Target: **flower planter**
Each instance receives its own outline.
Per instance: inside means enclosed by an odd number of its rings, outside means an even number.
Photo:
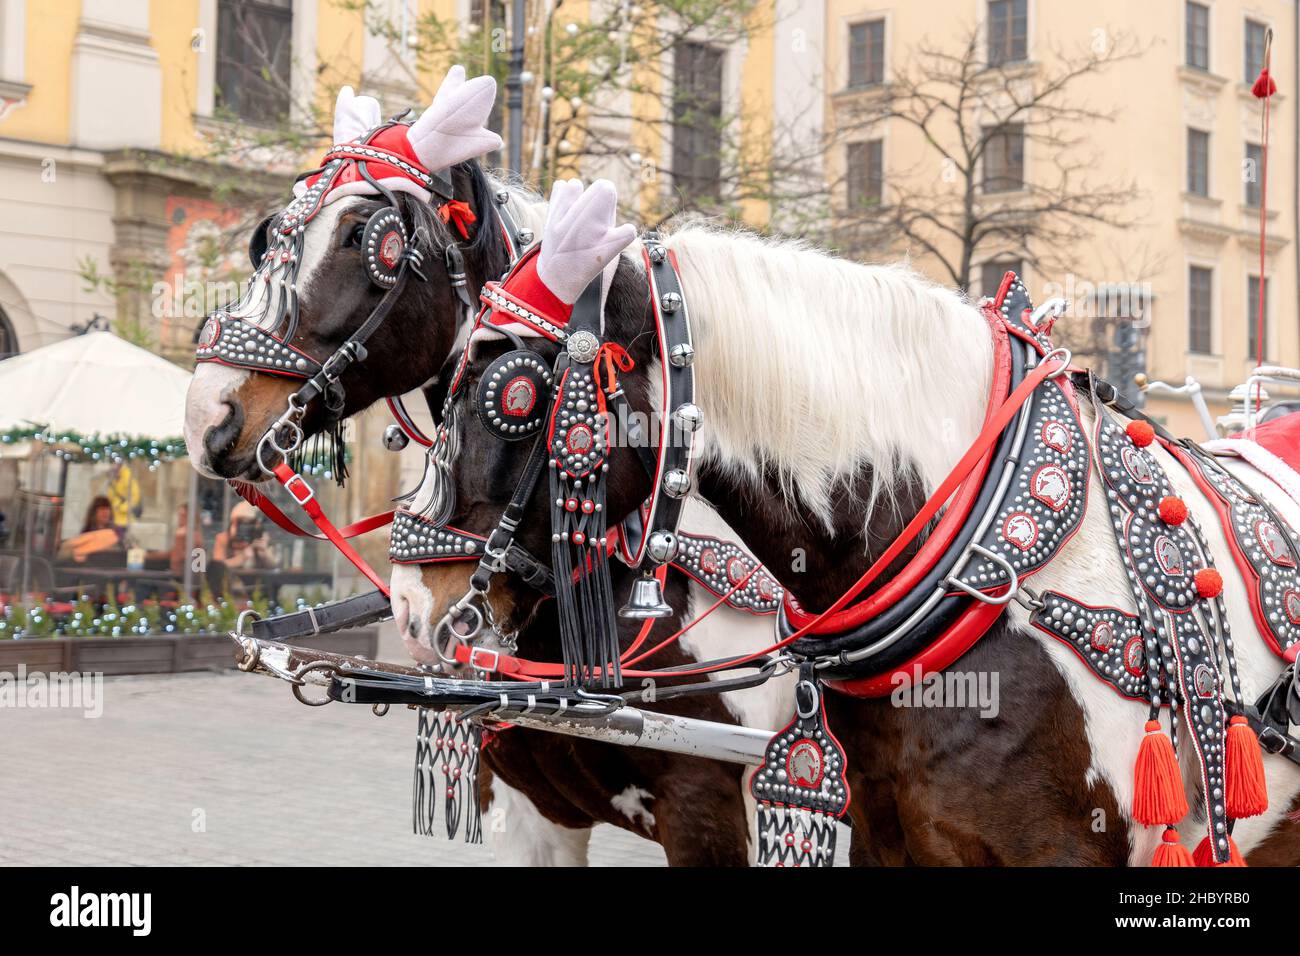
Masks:
[[[157,635],[115,638],[95,637],[37,638],[0,641],[0,672],[14,673],[21,663],[29,673],[54,671],[100,673],[108,675],[167,673],[229,668],[234,666],[235,646],[225,634]],[[292,643],[338,654],[375,658],[378,646],[378,631],[373,627],[319,635]]]

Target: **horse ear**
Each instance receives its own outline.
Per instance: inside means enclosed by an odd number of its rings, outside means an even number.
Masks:
[[[585,190],[577,180],[555,182],[538,259],[537,276],[565,304],[573,304],[586,286],[636,238],[636,229],[630,224],[615,226],[617,210],[617,192],[613,184],[606,180],[598,180]]]
[[[496,82],[492,76],[482,76],[466,80],[464,68],[458,65],[450,69],[432,103],[407,131],[408,141],[421,164],[430,171],[437,171],[501,148],[503,139],[486,127],[496,97]]]
[[[381,108],[377,99],[367,96],[356,96],[351,86],[345,86],[340,89],[336,102],[333,131],[333,137],[335,145],[352,142],[381,124]]]

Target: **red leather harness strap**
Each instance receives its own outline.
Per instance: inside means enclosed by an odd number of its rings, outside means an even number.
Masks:
[[[963,483],[931,535],[903,569],[882,587],[859,603],[811,627],[810,633],[836,633],[856,628],[886,610],[903,597],[929,572],[945,553],[968,518],[991,462],[994,447],[990,444],[988,451]],[[994,370],[985,421],[985,428],[1001,406],[1010,383],[1011,354],[1007,328],[997,310],[990,304],[983,311],[994,340]],[[786,618],[796,627],[810,625],[817,616],[793,604],[787,589],[785,603]]]
[[[379,576],[350,544],[349,539],[390,524],[394,515],[393,511],[373,515],[339,529],[332,522],[324,512],[316,498],[314,490],[303,478],[284,462],[272,469],[276,478],[299,506],[306,512],[321,533],[315,533],[302,529],[269,499],[253,486],[245,482],[231,482],[232,487],[246,501],[261,511],[284,531],[295,536],[327,540],[385,595],[389,595],[389,585]]]
[[[955,467],[890,546],[834,604],[782,640],[757,651],[729,660],[726,664],[676,670],[641,671],[623,670],[623,676],[666,678],[696,676],[741,666],[788,646],[851,603],[902,553],[986,456],[1015,415],[1043,382],[1065,370],[1065,362],[1049,359],[1031,371],[992,416]],[[936,643],[900,668],[866,681],[841,682],[837,684],[851,693],[863,693],[855,687],[890,680],[892,675],[919,663],[930,669],[950,663],[972,646],[994,621],[1004,608],[980,603],[968,610]],[[458,661],[520,679],[563,677],[566,671],[562,664],[544,664],[458,644],[454,652]],[[693,627],[724,603],[720,600],[686,626]],[[685,632],[685,628],[672,635],[669,642]]]

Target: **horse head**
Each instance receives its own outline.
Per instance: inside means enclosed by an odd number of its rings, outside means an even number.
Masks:
[[[334,426],[380,398],[413,390],[431,379],[453,346],[471,299],[465,291],[504,271],[511,253],[501,234],[497,206],[510,195],[486,177],[475,157],[500,146],[499,136],[484,128],[496,91],[490,76],[466,80],[462,67],[451,69],[429,108],[412,122],[381,120],[378,101],[341,90],[334,121],[334,143],[318,169],[298,180],[293,201],[259,227],[249,246],[255,272],[240,302],[209,315],[199,340],[196,371],[187,398],[185,433],[191,459],[202,472],[217,477],[261,480],[291,445]]]
[[[649,418],[655,323],[646,309],[646,275],[638,260],[620,254],[636,234],[630,226],[614,228],[614,187],[600,181],[584,192],[577,183],[560,182],[553,193],[540,249],[525,255],[502,283],[489,283],[482,293],[485,306],[463,352],[446,375],[452,383],[420,488],[394,524],[391,543],[393,604],[400,631],[416,659],[435,663],[446,639],[435,632],[452,625],[472,593],[480,621],[505,640],[532,621],[546,590],[537,587],[539,576],[553,579],[557,597],[573,572],[568,548],[575,547],[581,559],[606,560],[615,543],[610,529],[647,499],[651,483],[628,436],[620,432],[614,397],[621,384],[630,411]],[[552,515],[559,473],[569,491],[560,496],[559,508],[573,520],[562,541]],[[481,557],[498,549],[502,572],[484,580]],[[601,315],[600,292],[604,292],[603,338],[577,323]],[[511,528],[507,546],[501,528]]]

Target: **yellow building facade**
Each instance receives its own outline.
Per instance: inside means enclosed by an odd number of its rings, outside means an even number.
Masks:
[[[335,92],[345,83],[379,99],[387,116],[428,104],[449,62],[428,46],[434,17],[451,32],[446,43],[481,44],[499,58],[509,51],[501,33],[511,4],[491,0],[0,0],[0,358],[51,344],[101,315],[119,333],[183,365],[192,361],[194,334],[229,276],[247,273],[246,255],[237,247],[214,257],[208,243],[219,234],[247,234],[251,201],[286,194],[291,175],[314,164],[325,144]],[[633,101],[611,133],[621,147],[598,159],[566,163],[558,142],[550,171],[610,176],[618,182],[632,212],[665,208],[662,198],[642,190],[672,188],[673,143],[663,133],[662,96]],[[798,2],[756,0],[752,14],[753,31],[743,42],[715,51],[719,109],[745,116],[743,143],[760,159],[782,56],[771,16],[776,6],[808,18]],[[403,470],[418,473],[418,448],[394,456],[379,447],[386,414],[362,414],[351,444],[352,472],[366,477],[340,493],[321,488],[334,511],[355,514],[383,510]],[[562,6],[531,0],[523,97],[530,136],[547,94],[541,62],[543,37],[573,21],[595,22],[619,3],[591,0]],[[146,517],[167,520],[176,507],[178,490],[150,486]],[[755,225],[766,221],[766,204],[751,196],[723,197]],[[362,550],[377,565],[386,558],[382,534]],[[525,140],[524,175],[537,168],[533,140]],[[13,492],[13,474],[0,474],[0,500]],[[672,53],[666,53],[660,74],[673,77]],[[583,110],[587,103],[565,103],[564,110]]]
[[[1266,30],[1272,28],[1272,70],[1280,89],[1271,106],[1268,159],[1266,255],[1266,358],[1275,364],[1300,365],[1300,310],[1297,306],[1297,106],[1300,102],[1296,4],[1287,0],[1152,0],[1142,3],[1108,0],[1079,4],[1042,0],[942,0],[890,3],[879,0],[827,0],[825,20],[826,119],[830,181],[841,182],[853,138],[881,140],[882,203],[891,203],[891,180],[935,159],[933,151],[914,128],[889,120],[872,130],[836,134],[836,124],[875,85],[886,85],[925,46],[960,54],[963,37],[977,30],[976,53],[990,56],[988,30],[996,31],[1020,83],[1040,82],[1064,56],[1094,44],[1129,42],[1138,53],[1070,86],[1070,100],[1113,115],[1110,121],[1080,124],[1072,131],[1085,141],[1091,181],[1132,184],[1135,194],[1122,226],[1096,225],[1087,237],[1066,248],[1036,251],[1057,264],[1050,271],[1025,268],[1035,301],[1066,294],[1076,305],[1057,325],[1066,334],[1087,322],[1086,303],[1093,290],[1140,289],[1145,367],[1150,377],[1181,385],[1188,374],[1200,381],[1215,413],[1227,411],[1227,396],[1255,364],[1248,350],[1259,264],[1258,147],[1261,141],[1261,103],[1251,93]],[[1188,402],[1151,395],[1147,407],[1181,433],[1199,437],[1204,433]],[[1052,176],[1052,157],[1031,140],[1023,143],[1023,178],[1028,184]],[[939,281],[952,284],[925,249],[894,247]],[[884,52],[875,75],[851,77],[854,58],[870,60]],[[969,278],[972,293],[991,294],[977,260]],[[980,260],[1020,258],[1018,250],[987,247]],[[1012,204],[1022,200],[1013,189],[978,201]],[[948,188],[936,175],[936,190]]]

